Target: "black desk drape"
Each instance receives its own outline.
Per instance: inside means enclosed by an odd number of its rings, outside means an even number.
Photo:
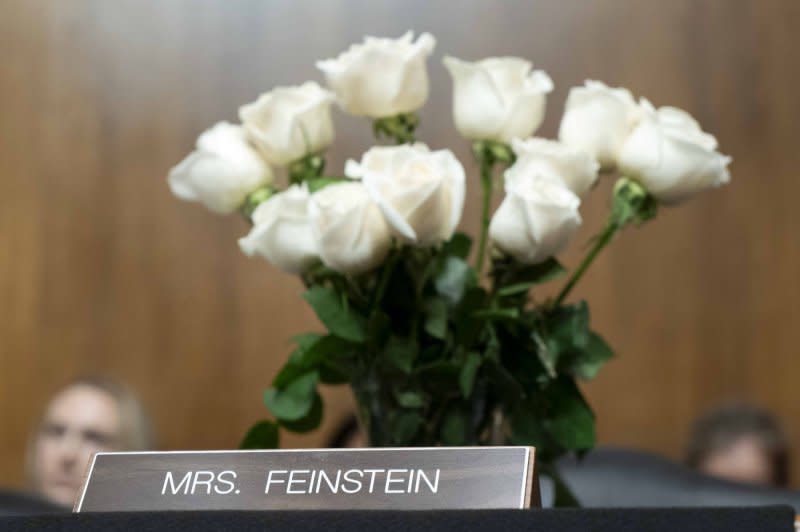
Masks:
[[[135,531],[252,532],[260,531],[317,532],[425,532],[431,531],[460,532],[520,531],[543,532],[569,531],[586,532],[794,532],[794,511],[788,505],[744,508],[604,509],[428,511],[336,511],[214,512],[94,513],[0,518],[0,530],[10,532],[34,530],[48,532],[127,530]]]

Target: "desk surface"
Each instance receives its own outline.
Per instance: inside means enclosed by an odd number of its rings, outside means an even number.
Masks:
[[[444,531],[463,532],[474,530],[481,532],[514,530],[538,532],[567,531],[598,532],[793,532],[795,513],[789,505],[745,508],[578,509],[530,510],[412,511],[356,511],[190,512],[89,513],[0,518],[0,530],[9,532],[39,530],[45,531],[144,530],[148,532],[186,530],[195,532],[216,531],[253,532],[258,531],[324,532],[408,532]]]

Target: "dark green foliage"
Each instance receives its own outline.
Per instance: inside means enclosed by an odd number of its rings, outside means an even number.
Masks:
[[[327,327],[331,334],[347,340],[358,342],[364,342],[366,338],[365,324],[362,318],[348,308],[347,300],[339,294],[335,288],[316,285],[310,288],[303,296],[315,311],[321,322]]]
[[[247,433],[240,443],[239,449],[278,449],[279,439],[278,425],[270,421],[263,420],[256,423]]]
[[[351,279],[318,265],[304,277],[310,287],[304,296],[326,328],[328,333],[295,336],[295,350],[265,395],[265,403],[283,428],[295,431],[314,430],[319,424],[323,409],[316,386],[321,383],[349,383],[354,390],[363,424],[373,445],[463,445],[505,443],[537,445],[539,456],[549,461],[568,451],[589,449],[595,441],[594,416],[576,384],[576,378],[592,378],[613,352],[589,327],[589,310],[584,302],[553,307],[546,303],[530,309],[528,291],[563,274],[565,269],[554,259],[535,265],[520,265],[507,258],[497,258],[493,264],[490,290],[480,285],[475,270],[465,261],[470,251],[470,239],[458,233],[448,242],[434,249],[397,247],[375,271]],[[492,425],[494,411],[504,411],[506,423],[499,428]]]
[[[273,414],[281,421],[295,421],[303,418],[311,411],[316,393],[316,386],[319,375],[315,372],[309,372],[299,376],[287,383],[284,387],[278,388],[273,387],[267,390],[264,395],[264,402]]]

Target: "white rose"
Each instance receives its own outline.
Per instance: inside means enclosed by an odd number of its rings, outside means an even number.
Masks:
[[[184,200],[201,202],[213,211],[224,214],[233,212],[240,207],[249,193],[272,182],[273,177],[271,169],[248,143],[244,132],[241,127],[224,122],[220,122],[200,135],[196,143],[196,150],[169,171],[168,183],[174,195]]]
[[[620,168],[623,174],[640,181],[648,191],[663,203],[674,204],[704,189],[720,186],[731,179],[727,167],[732,158],[718,153],[716,137],[702,131],[698,123],[687,113],[677,108],[663,107],[656,111],[647,100],[641,102],[644,117],[625,143],[620,158]]]
[[[499,249],[522,263],[535,264],[542,262],[555,255],[562,250],[581,223],[581,218],[578,211],[580,200],[547,165],[532,165],[520,166],[514,165],[505,172],[505,184],[506,196],[491,220],[489,231],[490,238]]]
[[[329,86],[336,94],[338,102],[345,111],[353,115],[380,118],[416,111],[427,101],[429,87],[425,61],[435,46],[435,37],[425,32],[413,43],[413,33],[409,32],[397,39],[366,37],[363,43],[355,44],[336,58],[317,62],[317,67],[324,72]]]
[[[297,274],[302,273],[317,260],[318,254],[309,219],[308,206],[310,195],[306,184],[292,186],[261,204],[256,208],[251,217],[254,225],[249,234],[239,240],[240,249],[249,256],[261,255],[283,271]]]
[[[584,196],[597,180],[599,165],[587,152],[571,147],[559,142],[540,138],[532,138],[525,140],[513,139],[512,148],[517,157],[515,165],[523,166],[531,164],[548,164],[570,190],[580,197]]]
[[[453,112],[456,127],[462,136],[472,140],[492,140],[506,143],[517,137],[522,138],[530,136],[542,123],[545,112],[546,94],[553,90],[553,82],[545,72],[540,70],[531,71],[533,65],[524,59],[511,57],[501,58],[490,58],[475,62],[468,62],[452,57],[444,57],[444,63],[454,80]]]
[[[393,232],[404,241],[421,246],[428,246],[450,238],[461,217],[465,194],[465,173],[462,165],[449,150],[430,151],[423,143],[388,147],[374,147],[363,155],[360,164],[351,160],[347,162],[345,173],[350,177],[363,179],[367,191],[380,208]]]
[[[588,152],[601,163],[604,168],[612,168],[616,166],[622,145],[638,121],[641,113],[629,90],[622,88],[610,88],[599,81],[586,81],[585,86],[572,88],[569,93],[559,131],[559,140],[566,144]]]
[[[311,226],[322,261],[334,270],[347,274],[359,274],[374,268],[384,260],[391,247],[391,236],[389,228],[380,210],[369,196],[362,182],[346,182],[327,186],[312,195],[309,207]]]
[[[269,162],[276,165],[284,166],[307,155],[324,150],[333,142],[334,133],[330,110],[333,95],[314,82],[308,82],[296,87],[279,87],[261,95],[255,102],[242,106],[239,110],[239,116],[249,137]]]

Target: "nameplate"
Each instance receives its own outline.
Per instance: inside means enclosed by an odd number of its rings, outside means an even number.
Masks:
[[[74,511],[242,510],[333,509],[475,509],[526,508],[539,505],[538,486],[534,473],[534,449],[529,447],[438,447],[434,448],[395,448],[320,450],[143,452],[95,454]]]

